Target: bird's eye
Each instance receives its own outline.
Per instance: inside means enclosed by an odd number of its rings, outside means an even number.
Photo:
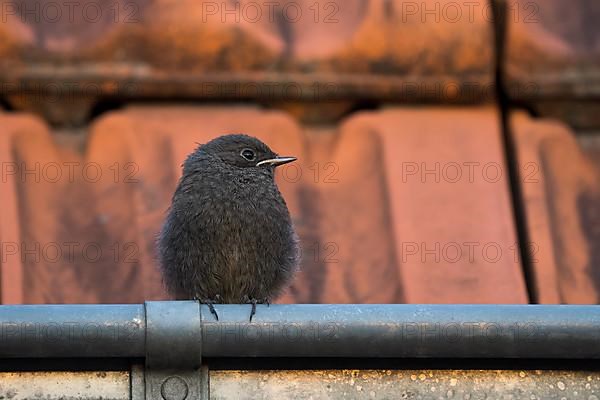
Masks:
[[[256,158],[255,152],[253,150],[249,149],[245,149],[240,153],[242,157],[249,161],[254,161]]]

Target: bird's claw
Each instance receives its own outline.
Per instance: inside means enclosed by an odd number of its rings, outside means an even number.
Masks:
[[[218,315],[214,307],[214,304],[218,304],[222,302],[222,300],[221,296],[217,294],[214,299],[206,299],[196,298],[194,299],[198,301],[202,304],[206,304],[208,307],[210,311],[218,322],[219,319]]]
[[[270,303],[268,298],[265,298],[261,300],[258,300],[254,298],[248,297],[250,296],[245,295],[243,300],[245,304],[250,304],[252,305],[251,314],[250,312],[249,322],[252,322],[252,318],[256,313],[256,305],[259,304],[265,304],[270,307]]]

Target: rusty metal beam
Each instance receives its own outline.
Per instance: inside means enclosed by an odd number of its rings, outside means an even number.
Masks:
[[[43,102],[69,101],[74,102],[83,97],[103,98],[114,97],[124,100],[133,99],[185,99],[283,101],[303,101],[316,102],[353,99],[387,100],[396,102],[473,103],[491,103],[495,101],[496,87],[486,74],[420,76],[404,76],[364,74],[253,72],[227,73],[197,73],[179,72],[175,74],[167,74],[147,68],[112,68],[108,71],[102,68],[46,67],[37,66],[24,70],[16,68],[0,71],[0,98],[27,97]]]
[[[0,70],[0,97],[31,95],[38,99],[56,100],[57,96],[66,97],[70,95],[100,97],[113,96],[125,99],[134,98],[250,99],[261,100],[298,100],[321,101],[352,98],[385,100],[397,102],[413,102],[429,101],[440,103],[490,103],[496,101],[496,84],[488,74],[475,73],[458,75],[399,75],[315,72],[311,73],[285,72],[206,72],[198,73],[183,71],[170,73],[150,68],[115,64],[85,67],[38,65],[29,67],[9,66]],[[533,77],[515,76],[505,89],[512,98],[523,100],[565,99],[594,100],[600,93],[597,85],[582,86],[577,76],[561,73],[546,73]],[[589,78],[597,82],[600,75],[591,73]]]

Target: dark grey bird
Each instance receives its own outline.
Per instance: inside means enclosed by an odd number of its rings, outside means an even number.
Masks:
[[[207,304],[218,321],[214,303],[252,304],[250,319],[255,315],[257,302],[269,304],[291,280],[299,262],[299,245],[286,204],[275,183],[274,172],[276,167],[296,160],[296,158],[279,156],[260,140],[246,135],[237,134],[221,136],[197,148],[184,162],[182,175],[172,199],[172,203],[158,238],[158,254],[163,279],[168,292],[177,300],[194,299]]]

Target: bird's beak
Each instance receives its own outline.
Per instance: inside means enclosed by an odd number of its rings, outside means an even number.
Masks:
[[[257,167],[265,165],[274,167],[296,161],[298,159],[295,157],[285,157],[277,156],[276,158],[264,160],[256,164]]]

